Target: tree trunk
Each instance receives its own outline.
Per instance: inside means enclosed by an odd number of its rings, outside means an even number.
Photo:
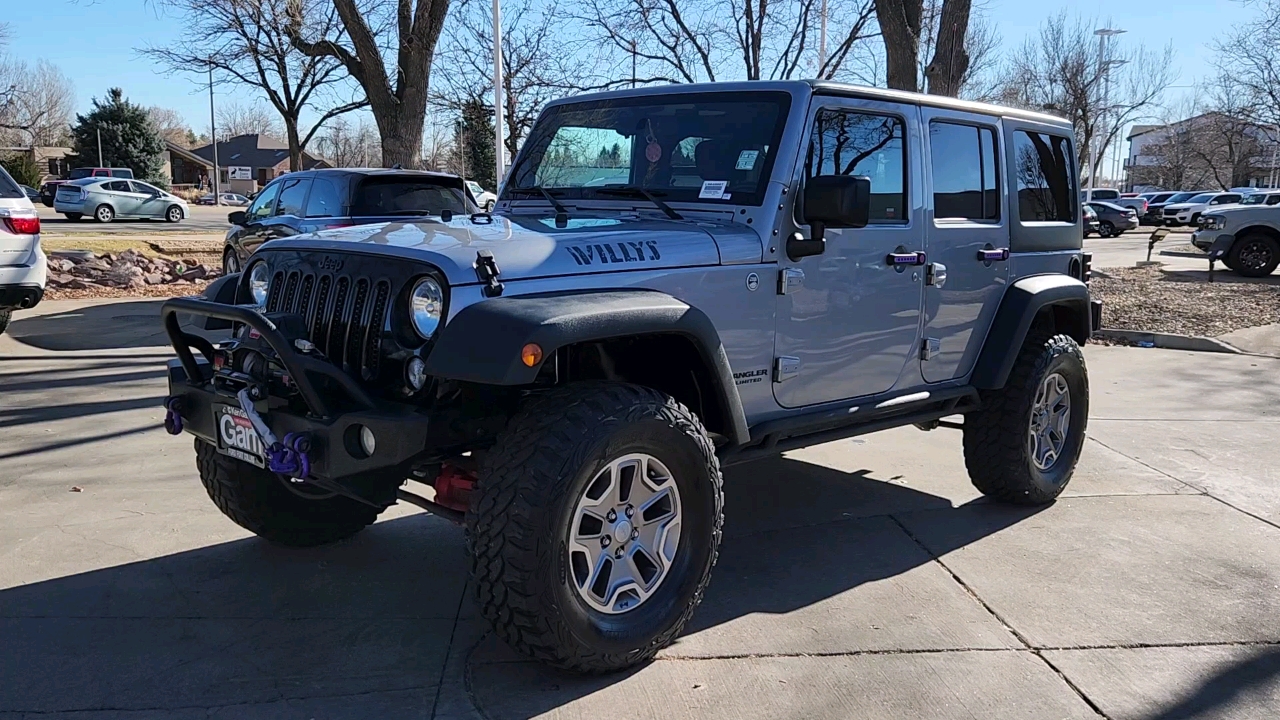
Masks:
[[[876,14],[886,49],[886,81],[889,88],[914,92],[919,90],[917,64],[921,26],[922,0],[875,0]]]
[[[970,64],[970,57],[965,46],[972,0],[944,0],[940,16],[934,54],[925,71],[928,93],[957,97]]]
[[[297,118],[285,115],[283,118],[285,125],[287,139],[289,151],[289,158],[290,172],[296,172],[303,169],[302,164],[302,151]]]
[[[421,148],[422,133],[425,122],[426,108],[425,92],[408,90],[400,100],[390,96],[370,105],[380,134],[382,151],[382,167],[389,168],[398,164],[404,168],[417,167]],[[421,79],[405,80],[416,83],[417,87],[426,88],[429,80],[425,75]]]

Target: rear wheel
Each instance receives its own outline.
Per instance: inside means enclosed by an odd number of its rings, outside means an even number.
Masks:
[[[1224,261],[1227,266],[1244,277],[1264,277],[1271,274],[1280,262],[1280,243],[1267,235],[1252,233],[1238,239],[1233,244]]]
[[[73,221],[80,221],[84,215],[81,213],[70,212],[72,213],[64,213],[64,215],[68,220]]]
[[[722,524],[722,477],[713,446],[698,417],[674,399],[651,389],[627,384],[593,382],[559,388],[533,400],[511,422],[485,457],[467,521],[472,548],[472,576],[482,614],[509,645],[530,656],[562,668],[583,672],[616,671],[649,660],[679,634],[701,599],[717,556]]]
[[[1115,236],[1115,227],[1110,221],[1101,221],[1099,227],[1099,235],[1103,238],[1109,238]]]
[[[350,537],[376,520],[379,509],[342,496],[325,494],[308,497],[285,486],[285,481],[269,471],[218,453],[214,446],[197,438],[195,445],[200,478],[210,497],[222,512],[240,526],[269,541],[286,546],[305,547],[326,544]]]
[[[1052,334],[1052,325],[1039,322],[1029,333],[1004,388],[983,393],[983,408],[965,415],[963,441],[966,466],[974,486],[985,495],[1004,502],[1031,505],[1050,502],[1064,490],[1073,473],[1084,442],[1088,410],[1088,377],[1080,348],[1070,336]]]
[[[97,207],[94,213],[95,220],[101,223],[109,223],[113,221],[115,217],[114,209],[108,205],[104,204]]]

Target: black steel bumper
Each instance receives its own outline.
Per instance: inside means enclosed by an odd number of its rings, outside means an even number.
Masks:
[[[219,430],[215,405],[239,406],[234,393],[213,384],[212,346],[205,338],[182,331],[177,314],[216,318],[244,324],[257,331],[278,356],[308,408],[304,414],[291,411],[287,398],[268,397],[254,402],[255,409],[278,439],[290,433],[306,435],[310,441],[311,478],[334,481],[407,472],[428,451],[425,445],[429,417],[414,406],[371,399],[356,382],[332,364],[296,352],[270,320],[251,308],[229,305],[193,298],[176,298],[164,302],[161,313],[165,329],[179,358],[168,362],[170,400],[175,400],[184,430],[212,444],[219,445]],[[366,456],[359,443],[360,426],[370,429],[376,441],[374,453]],[[199,350],[204,357],[193,355],[192,348]],[[339,392],[321,390],[320,384]]]
[[[0,286],[0,309],[28,309],[37,305],[42,299],[45,290],[37,285],[13,285],[11,286]]]

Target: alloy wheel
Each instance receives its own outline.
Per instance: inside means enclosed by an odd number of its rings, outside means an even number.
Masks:
[[[1033,463],[1039,471],[1048,471],[1062,454],[1070,427],[1071,400],[1069,387],[1065,378],[1060,373],[1051,373],[1041,382],[1034,399],[1028,437],[1028,449]]]

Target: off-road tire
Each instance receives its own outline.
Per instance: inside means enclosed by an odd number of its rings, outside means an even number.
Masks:
[[[0,311],[0,334],[3,334],[9,325],[12,315],[12,310],[5,309]]]
[[[1280,244],[1276,240],[1261,233],[1250,233],[1236,240],[1224,259],[1224,263],[1228,268],[1245,277],[1265,277],[1271,274],[1280,263]],[[1248,248],[1261,242],[1270,252],[1269,260],[1262,265],[1258,266],[1242,261],[1241,254]]]
[[[63,213],[66,219],[73,222],[77,222],[81,220],[84,214],[80,213],[70,212],[72,213]]]
[[[195,445],[200,478],[214,504],[229,518],[242,527],[271,542],[285,546],[308,547],[321,545],[348,538],[375,521],[380,511],[375,508],[342,496],[332,496],[321,499],[309,499],[290,491],[274,473],[218,453],[214,446],[197,438]]]
[[[482,461],[479,480],[467,517],[473,583],[479,608],[498,636],[523,654],[563,669],[587,673],[615,672],[648,660],[677,637],[701,600],[718,554],[723,517],[722,476],[712,442],[698,417],[672,397],[648,388],[616,382],[588,382],[553,390],[531,400],[509,423]],[[610,459],[632,452],[650,453],[670,469],[679,489],[682,506],[680,546],[667,576],[649,598],[633,610],[611,615],[590,609],[573,586],[566,536],[575,504],[587,485]]]
[[[1066,488],[1084,444],[1088,410],[1088,377],[1083,354],[1075,341],[1067,335],[1053,334],[1052,325],[1039,320],[1031,329],[1020,351],[1004,388],[982,393],[982,409],[965,414],[963,444],[966,467],[974,486],[985,495],[999,501],[1024,505],[1036,505],[1051,502]],[[1071,401],[1068,431],[1061,455],[1047,470],[1041,471],[1032,462],[1027,441],[1035,395],[1043,379],[1056,371],[1067,381]]]

